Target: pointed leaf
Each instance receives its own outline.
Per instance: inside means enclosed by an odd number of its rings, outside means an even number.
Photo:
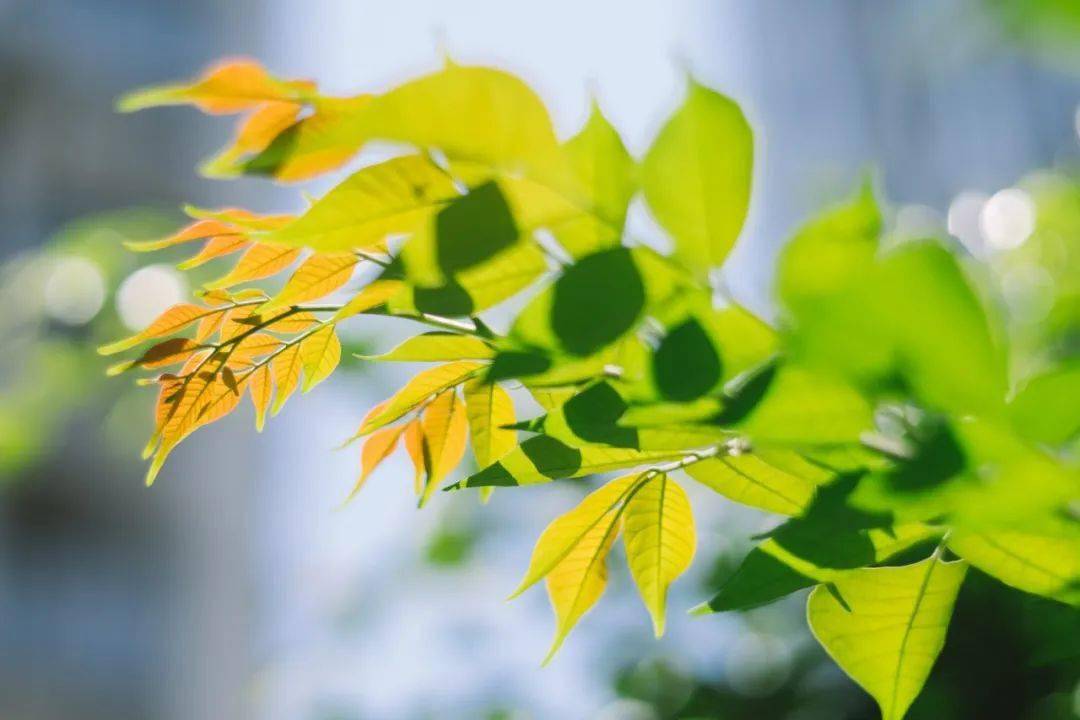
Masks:
[[[1080,606],[1080,540],[1074,527],[1056,536],[1000,531],[991,534],[956,530],[949,537],[948,544],[950,549],[977,568],[1011,586],[1024,591],[1060,600],[1067,603]]]
[[[405,427],[387,427],[376,432],[367,438],[361,451],[361,472],[354,486],[345,500],[346,503],[350,501],[357,495],[376,468],[393,453]]]
[[[463,382],[484,366],[480,363],[467,361],[449,363],[419,372],[388,401],[386,408],[378,415],[367,420],[358,431],[358,435],[366,435],[381,427],[397,420],[420,405],[431,396]]]
[[[271,363],[274,383],[276,387],[276,393],[271,410],[271,414],[276,416],[280,411],[289,397],[295,391],[299,384],[302,372],[303,362],[301,356],[299,344],[293,344],[274,357]]]
[[[270,405],[274,390],[272,378],[271,364],[267,363],[259,367],[251,373],[250,384],[250,393],[255,412],[255,425],[257,432],[262,432],[265,425],[266,416]]]
[[[846,572],[834,581],[835,588],[850,609],[845,608],[823,585],[815,589],[808,600],[808,619],[813,634],[842,669],[876,699],[882,711],[882,720],[901,720],[921,690],[944,643],[955,600],[967,568],[964,562],[944,562],[936,555],[909,566],[863,569]]]
[[[363,356],[363,359],[374,361],[392,361],[425,362],[481,359],[491,359],[495,354],[493,348],[482,339],[472,336],[448,332],[429,332],[408,339],[383,355]]]
[[[686,471],[692,478],[734,501],[770,512],[786,515],[799,515],[810,502],[817,487],[831,479],[832,474],[791,451],[758,449],[750,453],[711,458],[688,466]]]
[[[444,392],[429,404],[422,415],[422,424],[425,459],[425,465],[428,471],[426,482],[420,501],[421,508],[428,501],[438,484],[449,475],[460,462],[464,454],[467,438],[467,427],[464,408],[458,399],[455,391],[451,389]]]
[[[752,132],[740,108],[734,101],[691,80],[687,96],[683,104],[661,130],[643,161],[642,182],[646,200],[659,222],[674,238],[676,255],[688,269],[703,278],[709,269],[721,265],[733,246],[742,228],[749,206],[753,160]]]
[[[301,360],[305,377],[302,389],[305,394],[328,377],[336,368],[340,361],[341,353],[341,344],[333,324],[327,324],[299,343]]]
[[[693,517],[689,500],[681,487],[665,473],[660,473],[643,484],[627,501],[623,516],[624,540],[629,568],[652,620],[656,637],[664,634],[667,590],[671,583],[689,568],[696,549],[696,537]]]
[[[150,339],[175,333],[205,317],[221,311],[206,308],[187,303],[182,303],[170,307],[149,324],[144,330],[127,338],[98,348],[98,352],[103,355],[115,354],[131,348],[140,343]]]
[[[333,292],[349,281],[358,262],[357,256],[351,253],[316,253],[303,262],[289,279],[283,289],[270,301],[260,308],[262,312],[298,303],[320,299]]]
[[[400,293],[406,286],[403,282],[396,280],[376,280],[357,292],[333,317],[333,321],[336,322],[385,304],[393,296]]]
[[[205,284],[208,289],[218,289],[271,276],[280,272],[295,262],[302,251],[298,248],[294,248],[262,244],[255,244],[246,251],[240,258],[236,266],[225,276],[213,282]]]

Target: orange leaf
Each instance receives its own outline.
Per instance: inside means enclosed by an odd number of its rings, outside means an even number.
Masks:
[[[219,220],[204,219],[195,221],[173,234],[162,239],[146,241],[131,241],[123,243],[128,249],[139,252],[155,251],[176,245],[221,235],[235,234],[238,230],[233,226]]]
[[[293,125],[303,106],[299,103],[283,101],[267,102],[239,123],[233,143],[220,151],[201,165],[200,170],[203,174],[213,177],[225,177],[237,175],[236,163],[243,157],[263,151],[283,132]]]
[[[209,289],[218,289],[271,276],[283,270],[293,263],[300,255],[302,249],[260,244],[254,244],[243,254],[235,267],[225,276],[205,286]]]
[[[423,426],[421,421],[418,417],[407,424],[403,432],[405,446],[414,466],[414,492],[419,496],[423,490],[422,479],[428,471],[425,457],[424,446]],[[378,407],[371,412],[381,411],[382,407]]]
[[[210,238],[196,255],[181,263],[177,267],[182,270],[188,270],[202,265],[209,261],[247,248],[251,243],[246,235],[221,235]]]
[[[315,85],[309,81],[284,81],[270,75],[263,67],[253,60],[241,58],[222,62],[210,68],[198,79],[190,83],[158,86],[138,90],[123,97],[118,104],[118,109],[127,112],[163,105],[192,104],[209,114],[229,114],[243,111],[269,101],[291,100],[295,101],[305,99],[314,93]]]
[[[252,372],[250,378],[250,394],[255,411],[255,425],[257,432],[262,432],[273,393],[274,388],[273,384],[270,364],[264,364]]]
[[[171,307],[158,316],[148,327],[136,334],[124,339],[98,348],[98,352],[103,355],[109,355],[126,350],[140,343],[153,338],[173,334],[208,315],[219,311],[187,303],[181,303]]]
[[[326,296],[339,288],[349,280],[358,261],[357,257],[351,253],[316,253],[301,264],[278,295],[262,307],[263,311],[287,305],[318,299]]]
[[[398,426],[384,428],[373,434],[365,441],[361,453],[361,474],[344,502],[351,501],[364,485],[369,477],[380,464],[392,454],[405,427]]]
[[[216,210],[195,207],[188,204],[184,209],[190,217],[207,220],[215,220],[229,224],[242,230],[259,231],[269,231],[278,229],[294,221],[296,216],[281,214],[260,214],[241,208],[224,208]]]
[[[185,360],[201,346],[194,341],[186,338],[170,338],[151,347],[135,360],[130,361],[113,366],[108,369],[108,374],[113,375],[136,366],[147,368],[163,367],[172,364],[181,362]]]

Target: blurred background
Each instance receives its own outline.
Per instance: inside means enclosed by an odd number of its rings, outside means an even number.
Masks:
[[[163,234],[179,224],[181,203],[285,211],[303,205],[298,191],[255,180],[221,183],[199,179],[193,167],[224,143],[230,124],[178,108],[124,116],[112,113],[113,98],[134,86],[192,76],[221,55],[251,55],[281,76],[318,78],[329,93],[377,89],[438,66],[441,47],[462,62],[493,63],[524,75],[548,103],[563,137],[584,121],[591,92],[639,153],[681,96],[686,70],[743,103],[758,136],[758,159],[751,219],[724,276],[735,297],[768,315],[775,253],[799,222],[873,171],[888,198],[891,237],[951,236],[1004,307],[1019,369],[1076,353],[1080,344],[1080,4],[1073,0],[570,1],[503,3],[475,0],[0,0],[0,578],[0,718],[6,720],[527,718],[852,720],[877,717],[872,702],[828,661],[804,629],[802,596],[746,614],[690,618],[681,613],[710,594],[771,520],[704,492],[693,492],[700,536],[694,571],[675,586],[667,637],[656,642],[626,572],[613,562],[612,587],[548,668],[538,669],[553,626],[542,590],[505,604],[541,528],[587,489],[581,482],[497,492],[485,508],[467,493],[444,497],[417,513],[403,460],[383,467],[354,504],[338,509],[358,470],[356,451],[331,451],[413,369],[351,365],[255,435],[248,408],[183,445],[152,490],[144,489],[138,453],[148,427],[153,394],[104,375],[96,344],[138,328],[191,289],[166,258],[131,255],[119,243]],[[940,662],[911,719],[1080,718],[1077,620],[1052,603],[1007,592],[973,572]],[[357,347],[389,347],[403,330],[362,322],[349,339]],[[655,229],[640,207],[631,228],[647,237]]]

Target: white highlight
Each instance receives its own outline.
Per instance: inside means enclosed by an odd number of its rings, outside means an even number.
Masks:
[[[65,256],[56,260],[49,271],[44,284],[44,308],[47,315],[62,323],[73,326],[84,325],[94,318],[103,306],[106,290],[104,277],[98,265],[85,257],[77,256]]]
[[[170,267],[162,265],[151,265],[137,270],[127,277],[120,286],[116,298],[116,308],[122,322],[129,330],[138,331],[143,329],[166,309],[184,300],[188,289],[186,281],[180,273]]]
[[[983,207],[980,216],[980,228],[988,248],[996,251],[1013,249],[1023,244],[1034,231],[1036,219],[1035,205],[1028,193],[1018,188],[1009,188],[1000,191],[991,197]]]

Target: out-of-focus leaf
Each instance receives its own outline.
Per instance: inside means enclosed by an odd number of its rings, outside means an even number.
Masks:
[[[689,568],[696,549],[696,536],[693,517],[689,500],[681,487],[664,472],[648,480],[628,498],[623,515],[624,540],[629,568],[653,622],[655,635],[660,638],[664,634],[667,590],[670,584]]]
[[[709,269],[721,265],[733,246],[742,228],[749,206],[753,160],[753,139],[751,130],[740,108],[734,101],[691,80],[686,99],[660,132],[643,161],[642,182],[646,200],[660,223],[674,237],[676,257],[699,277],[705,277]]]
[[[823,586],[814,590],[808,602],[808,620],[814,635],[842,669],[875,698],[881,708],[883,720],[901,720],[920,691],[944,643],[955,600],[967,568],[964,562],[943,562],[936,556],[909,566],[852,570],[834,581],[835,595]],[[843,598],[846,607],[837,599],[836,594]]]
[[[1065,400],[1080,398],[1080,361],[1057,368],[1028,380],[1012,399],[1009,409],[1010,415],[1017,432],[1027,439],[1054,444],[1064,443],[1080,433],[1080,402]]]
[[[1080,532],[1075,527],[1063,528],[1063,533],[1040,535],[1002,531],[987,533],[953,531],[948,540],[949,548],[973,566],[1015,588],[1075,605],[1080,605]]]
[[[575,217],[553,229],[555,236],[573,257],[581,257],[602,249],[619,244],[629,202],[637,188],[636,165],[615,129],[603,114],[598,104],[594,102],[586,126],[563,146],[572,169],[580,181],[593,212]]]

